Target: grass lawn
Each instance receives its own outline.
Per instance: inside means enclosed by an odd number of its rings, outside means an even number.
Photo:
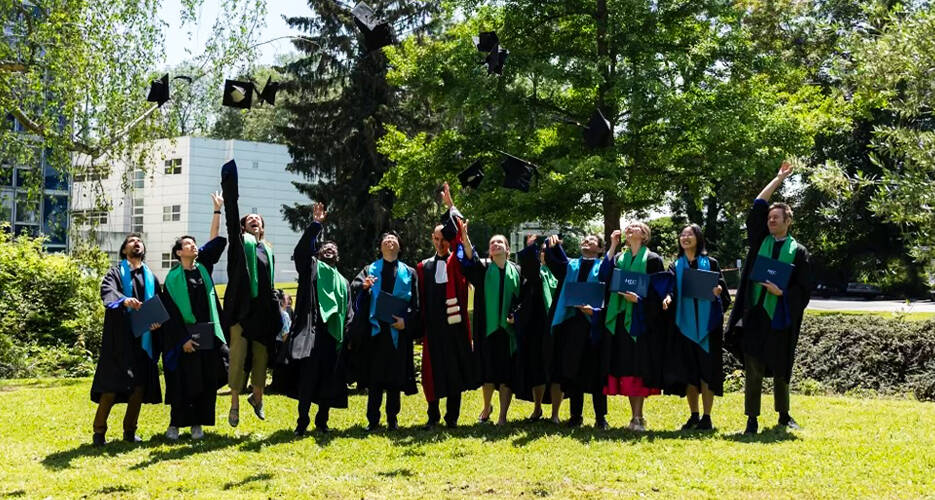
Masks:
[[[651,432],[637,435],[620,429],[628,419],[624,399],[612,398],[609,419],[615,428],[601,433],[587,426],[573,431],[547,424],[515,423],[502,428],[472,423],[480,408],[478,392],[465,396],[460,429],[426,432],[417,428],[424,420],[425,400],[420,396],[404,397],[400,432],[368,435],[363,430],[365,399],[353,395],[349,409],[332,411],[332,433],[293,439],[295,402],[275,395],[267,399],[267,421],[261,422],[246,410],[236,431],[226,424],[227,400],[219,399],[218,424],[201,442],[191,442],[186,429],[180,442],[168,443],[161,436],[169,419],[167,406],[144,406],[139,433],[146,441],[138,446],[114,441],[102,449],[89,446],[94,405],[88,400],[89,379],[0,382],[0,497],[55,498],[99,497],[274,498],[335,497],[398,498],[421,497],[688,497],[925,497],[935,492],[935,404],[907,400],[793,396],[793,409],[805,429],[791,434],[772,428],[776,415],[769,410],[760,421],[768,430],[752,438],[732,434],[743,426],[742,394],[732,393],[716,402],[714,420],[720,431],[706,434],[674,432],[688,414],[682,399],[655,396],[645,409]],[[118,406],[111,416],[109,439],[118,438],[124,407]],[[511,419],[520,420],[531,408],[523,402],[511,408]],[[771,408],[771,398],[764,397],[764,408]],[[592,420],[586,400],[586,423]]]

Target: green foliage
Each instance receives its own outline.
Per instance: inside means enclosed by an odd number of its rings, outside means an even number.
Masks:
[[[106,256],[99,252],[82,254],[82,260],[63,254],[46,254],[42,248],[42,239],[23,236],[13,239],[7,231],[0,231],[0,302],[0,377],[57,374],[86,375],[90,353],[99,351],[103,312],[99,293],[101,277],[106,266]]]

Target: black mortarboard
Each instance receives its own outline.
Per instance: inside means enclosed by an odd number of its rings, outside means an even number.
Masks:
[[[273,82],[271,77],[269,77],[261,92],[259,94],[260,101],[265,102],[271,105],[275,105],[275,97],[278,90],[280,86],[280,82]]]
[[[474,189],[478,188],[484,177],[484,167],[481,160],[477,160],[466,169],[458,174],[458,178],[463,188],[464,187],[470,187]]]
[[[478,51],[485,52],[490,52],[499,46],[499,40],[495,31],[488,32],[480,32],[477,36],[472,38]]]
[[[248,81],[226,80],[225,83],[222,105],[230,107],[244,109],[249,109],[252,104],[253,95],[255,90],[254,84]]]
[[[364,43],[369,52],[393,44],[393,34],[392,29],[388,23],[378,18],[372,8],[361,1],[352,9],[351,13],[354,17],[354,21],[364,36]]]
[[[538,175],[535,166],[528,162],[508,154],[504,153],[504,159],[501,165],[505,175],[503,187],[528,192],[533,175]]]
[[[147,102],[157,102],[160,107],[170,99],[169,80],[169,75],[165,74],[158,80],[152,81],[147,98]]]
[[[484,62],[487,66],[488,74],[493,74],[502,75],[502,71],[509,52],[508,50],[502,47],[495,47],[495,49],[488,54]]]
[[[612,131],[609,121],[605,119],[599,108],[595,110],[583,132],[585,143],[591,148],[598,148],[610,146],[613,138]]]
[[[456,207],[451,207],[442,215],[440,221],[443,226],[441,231],[444,238],[450,242],[457,236],[459,230],[457,223],[457,219],[464,219],[464,217]]]

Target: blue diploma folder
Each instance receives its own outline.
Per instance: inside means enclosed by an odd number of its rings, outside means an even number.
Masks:
[[[197,350],[212,350],[214,347],[214,340],[215,336],[214,327],[214,323],[210,322],[198,323],[186,325],[188,333],[189,333],[193,341],[198,344]]]
[[[144,301],[140,310],[136,311],[131,310],[130,315],[132,331],[135,337],[140,337],[145,331],[149,330],[150,325],[154,323],[163,323],[170,318],[162,302],[158,296],[154,296],[148,300]]]
[[[769,281],[785,291],[788,285],[794,265],[784,263],[778,260],[761,256],[757,256],[750,276],[750,280],[756,282],[762,282]]]
[[[715,301],[717,297],[713,294],[713,290],[718,284],[719,274],[715,272],[702,270],[690,269],[686,269],[683,274],[682,283],[682,289],[683,296],[700,300]]]
[[[409,301],[397,297],[384,291],[380,291],[379,298],[376,305],[375,316],[377,320],[390,324],[395,323],[394,315],[405,319],[409,304]]]
[[[648,290],[650,281],[650,277],[648,274],[632,272],[619,269],[614,269],[611,284],[611,292],[633,292],[642,298],[648,297]]]
[[[604,292],[605,284],[598,282],[570,282],[564,284],[565,302],[567,306],[576,306],[589,305],[593,308],[597,309],[603,307]]]

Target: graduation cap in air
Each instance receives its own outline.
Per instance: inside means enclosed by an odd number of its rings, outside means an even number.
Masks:
[[[270,76],[263,88],[262,92],[259,93],[259,97],[261,102],[265,102],[271,105],[275,105],[275,97],[278,90],[280,86],[280,82],[273,82]]]
[[[150,88],[147,98],[147,102],[156,102],[160,107],[170,99],[170,92],[169,75],[168,73],[159,78],[161,79],[151,81]],[[172,80],[183,79],[191,83],[193,78],[187,76],[176,76]]]
[[[496,32],[492,31],[488,32],[480,32],[477,36],[472,38],[478,51],[489,53],[499,46],[499,40]]]
[[[609,121],[604,117],[599,108],[593,113],[584,129],[583,135],[586,144],[591,148],[600,148],[610,146],[613,138],[612,131]]]
[[[528,192],[534,174],[538,179],[538,173],[535,165],[514,156],[501,152],[504,156],[501,166],[505,175],[503,187]]]
[[[393,44],[393,34],[391,26],[386,22],[378,18],[372,8],[363,2],[359,2],[351,11],[355,23],[364,36],[364,43],[369,52]]]
[[[458,219],[464,220],[464,217],[456,207],[450,207],[441,217],[440,222],[443,226],[441,231],[444,238],[449,242],[455,239],[459,230],[457,222]]]
[[[470,187],[474,189],[477,189],[484,177],[484,168],[481,160],[477,160],[471,164],[468,168],[458,174],[458,178],[463,188]]]
[[[253,95],[255,91],[255,87],[253,83],[248,81],[226,80],[225,84],[222,104],[229,107],[243,109],[249,109],[252,105]]]

